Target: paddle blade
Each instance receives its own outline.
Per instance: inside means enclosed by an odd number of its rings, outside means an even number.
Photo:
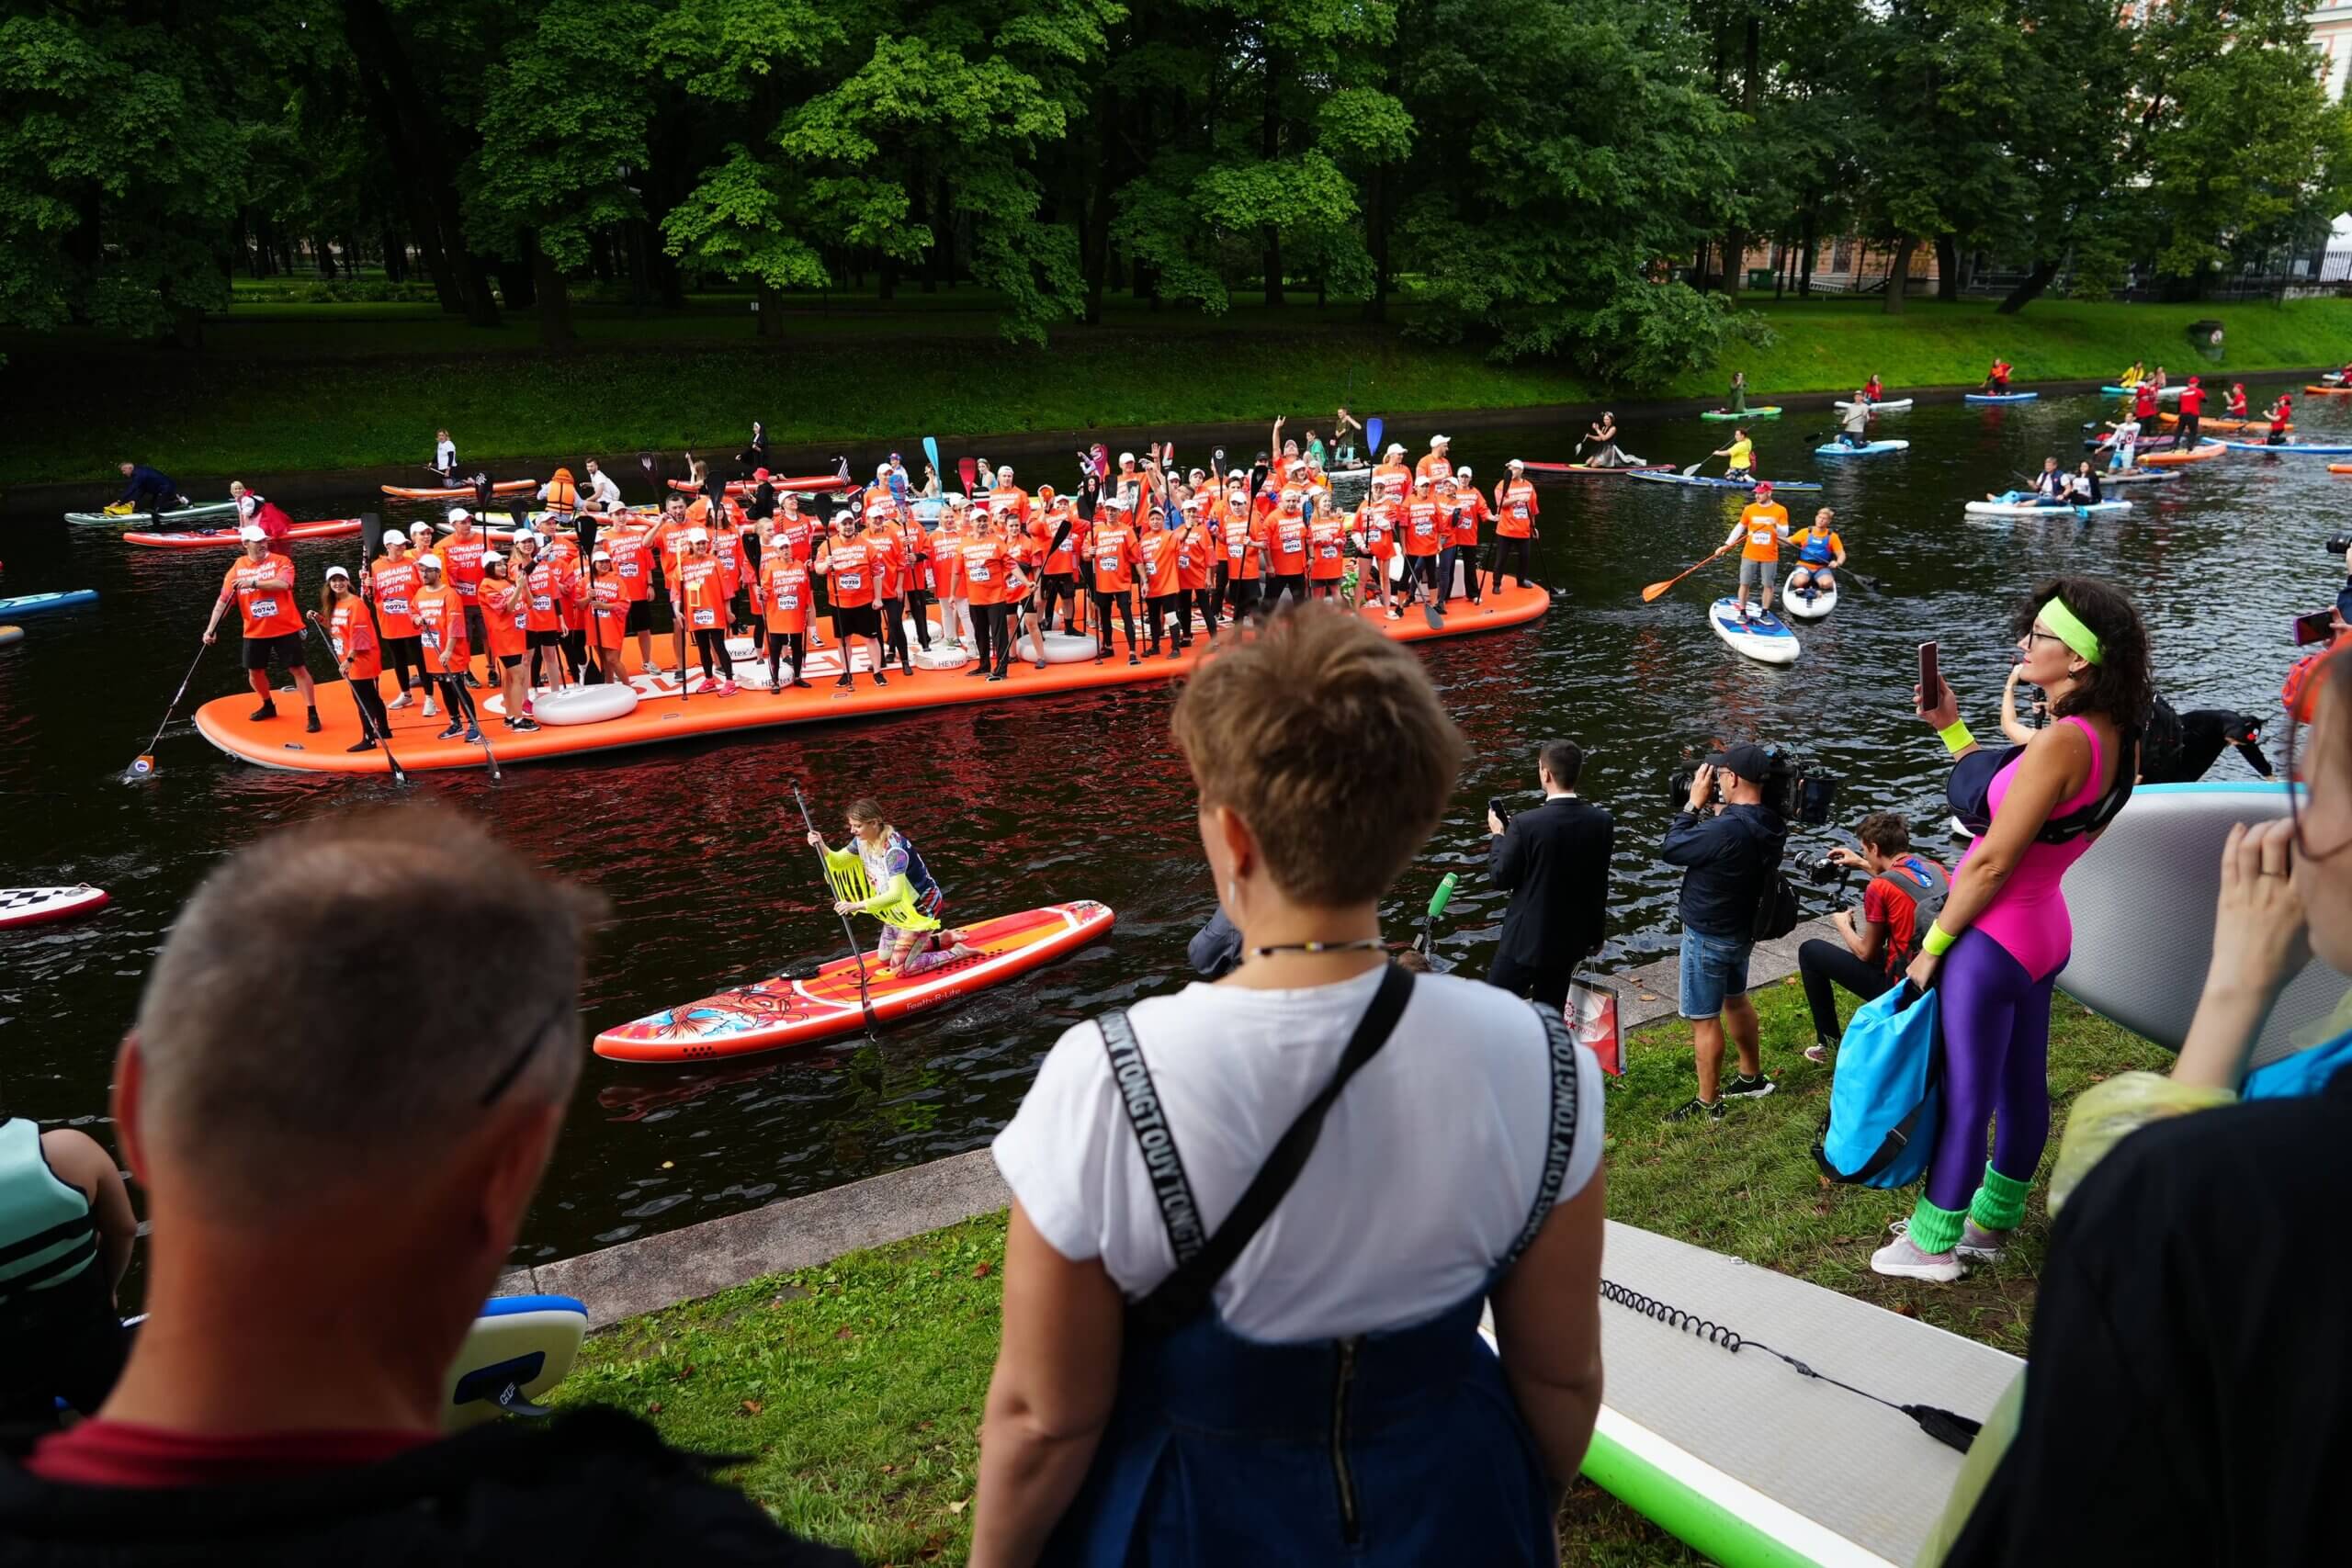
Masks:
[[[1682,477],[1687,478],[1693,476],[1705,460],[1703,458],[1681,469],[1680,473]]]
[[[1457,873],[1448,872],[1437,886],[1427,909],[1429,919],[1433,920],[1442,916],[1458,886],[1459,878]]]
[[[1680,581],[1679,577],[1647,585],[1642,592],[1641,596],[1644,603],[1654,602],[1669,591]]]
[[[379,513],[368,513],[361,515],[361,536],[363,543],[363,562],[372,562],[380,552],[384,527]]]
[[[142,754],[135,759],[129,771],[129,776],[135,778],[152,776],[156,771],[156,761],[152,754]]]
[[[1373,416],[1367,422],[1366,430],[1371,457],[1376,465],[1380,456],[1385,423],[1380,416]]]
[[[968,457],[958,459],[958,472],[965,494],[968,497],[974,494],[977,485],[977,463],[974,458]]]
[[[922,438],[922,443],[928,464],[935,473],[940,466],[940,454],[935,437],[927,435]]]

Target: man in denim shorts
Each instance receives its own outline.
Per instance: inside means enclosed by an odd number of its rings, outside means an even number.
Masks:
[[[1674,818],[1659,852],[1666,862],[1686,868],[1678,903],[1682,922],[1679,1011],[1692,1026],[1699,1094],[1668,1119],[1721,1118],[1727,1097],[1759,1098],[1774,1092],[1774,1082],[1761,1073],[1758,1017],[1747,995],[1748,964],[1759,908],[1779,864],[1787,831],[1786,821],[1765,805],[1760,783],[1770,766],[1768,753],[1758,745],[1740,743],[1711,756],[1696,772],[1685,809]],[[1721,1078],[1726,1023],[1737,1055],[1739,1072],[1726,1083]]]

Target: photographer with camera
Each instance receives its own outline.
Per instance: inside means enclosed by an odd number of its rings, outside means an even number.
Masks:
[[[1917,950],[1917,934],[1935,919],[1950,889],[1949,873],[1939,863],[1911,850],[1905,819],[1894,813],[1877,812],[1864,818],[1855,830],[1863,847],[1860,854],[1834,846],[1814,875],[1816,882],[1834,879],[1842,889],[1846,873],[1858,868],[1870,874],[1860,911],[1840,908],[1831,918],[1844,946],[1820,939],[1807,940],[1798,950],[1799,972],[1817,1040],[1804,1052],[1808,1060],[1825,1064],[1841,1037],[1835,1002],[1835,987],[1843,987],[1862,1001],[1873,999],[1896,986]]]
[[[1786,818],[1766,803],[1764,783],[1776,768],[1764,747],[1744,742],[1712,755],[1692,774],[1684,808],[1673,820],[1660,846],[1661,859],[1686,868],[1678,903],[1682,924],[1679,1013],[1692,1024],[1698,1093],[1694,1100],[1669,1114],[1668,1120],[1723,1116],[1725,1098],[1760,1098],[1773,1092],[1775,1084],[1761,1073],[1758,1015],[1747,995],[1748,963],[1766,897],[1776,890],[1788,826]],[[1737,1055],[1738,1074],[1727,1083],[1720,1081],[1726,1024]]]
[[[1606,936],[1609,869],[1615,829],[1611,814],[1578,798],[1575,791],[1584,756],[1573,741],[1554,740],[1541,748],[1537,774],[1545,797],[1542,806],[1505,818],[1498,801],[1489,801],[1489,884],[1512,895],[1501,928],[1500,943],[1488,976],[1488,984],[1555,1010],[1563,1007],[1577,965],[1598,951]]]

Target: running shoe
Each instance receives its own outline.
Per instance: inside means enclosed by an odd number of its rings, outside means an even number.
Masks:
[[[424,704],[421,712],[421,716],[427,717],[439,716],[435,702],[429,696]]]
[[[879,688],[888,686],[887,677],[883,671],[877,670],[873,672],[873,682],[876,687]]]
[[[1696,1119],[1721,1121],[1725,1117],[1725,1105],[1721,1099],[1712,1104],[1695,1098],[1667,1115],[1665,1121],[1677,1122]]]
[[[1826,1065],[1838,1043],[1837,1039],[1826,1034],[1817,1034],[1816,1042],[1804,1049],[1803,1054],[1806,1059],[1814,1063]]]
[[[436,739],[446,740],[458,738],[464,728],[459,722],[452,721],[446,728],[437,735]]]
[[[1126,661],[1128,665],[1133,666],[1139,664],[1140,660],[1137,654],[1131,649],[1130,653]]]
[[[722,682],[718,688],[718,696],[730,696],[736,694],[738,688],[737,682],[729,679]]]
[[[795,689],[812,689],[809,682],[796,677],[788,684]]]
[[[1966,1270],[1956,1252],[1927,1254],[1912,1242],[1906,1232],[1872,1254],[1871,1262],[1873,1272],[1889,1277],[1916,1279],[1937,1282],[1952,1282],[1962,1278]]]
[[[967,672],[967,678],[987,678],[990,672],[984,665],[979,665]]]
[[[390,709],[404,709],[413,705],[413,696],[411,692],[402,691],[400,695],[386,705]]]
[[[1737,1075],[1723,1085],[1722,1093],[1724,1098],[1764,1098],[1775,1092],[1777,1085],[1768,1076],[1759,1075]]]
[[[249,716],[249,722],[257,722],[273,719],[277,716],[274,701],[265,700],[261,705]]]
[[[377,742],[371,738],[364,738],[362,740],[345,748],[347,753],[360,753],[377,749]]]
[[[1953,1250],[1962,1258],[1988,1262],[1996,1261],[2002,1255],[2009,1233],[1980,1228],[1972,1218],[1964,1219],[1962,1233]],[[1896,1237],[1906,1237],[1908,1231],[1908,1217],[1903,1217],[1890,1223],[1889,1231]]]
[[[543,728],[533,718],[526,716],[514,722],[513,727],[517,732],[536,732]]]
[[[849,672],[845,671],[840,675],[835,683],[838,689],[851,689],[854,685],[853,676]]]
[[[718,692],[719,683],[714,677],[706,676],[695,689],[695,694],[708,694]]]
[[[485,739],[478,726],[468,726],[461,738],[466,743],[485,744]]]
[[[305,727],[306,733],[314,734],[321,733],[322,727],[316,708],[312,707],[308,710]]]

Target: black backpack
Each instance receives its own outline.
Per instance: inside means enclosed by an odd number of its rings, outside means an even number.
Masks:
[[[1801,911],[1796,890],[1781,866],[1786,838],[1784,834],[1770,838],[1767,877],[1758,903],[1751,932],[1752,940],[1772,940],[1789,935],[1800,921]]]

